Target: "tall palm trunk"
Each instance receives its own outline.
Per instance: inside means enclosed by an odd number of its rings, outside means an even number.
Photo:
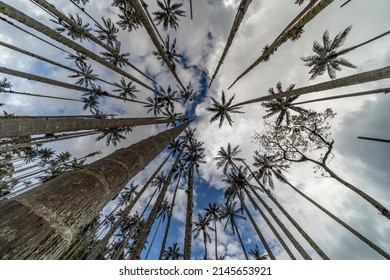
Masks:
[[[369,203],[374,207],[384,216],[388,219],[390,219],[390,211],[384,206],[375,199],[366,193],[350,183],[344,180],[340,177],[334,172],[325,164],[318,162],[314,160],[308,159],[310,161],[318,164],[333,178],[357,194]]]
[[[91,253],[88,257],[88,259],[93,260],[97,258],[102,252],[105,249],[106,245],[111,237],[117,229],[123,222],[134,206],[137,203],[144,193],[149,187],[151,183],[157,175],[161,170],[171,156],[172,156],[173,152],[171,152],[164,160],[150,177],[139,192],[137,194],[130,204],[125,208],[121,215],[107,233],[102,240],[100,240],[98,245],[96,247]]]
[[[272,260],[274,260],[276,259],[270,247],[264,237],[253,218],[244,201],[242,197],[240,196],[239,195],[240,202],[246,214],[249,218],[259,238],[268,254]],[[246,254],[247,260],[248,258]]]
[[[183,146],[178,154],[169,174],[157,199],[155,203],[141,232],[138,238],[130,255],[130,259],[139,259],[145,244],[148,236],[150,232],[159,210],[163,202],[169,186],[175,169],[180,159],[182,153],[184,149],[184,144]]]
[[[204,260],[207,260],[208,259],[207,246],[207,237],[206,230],[204,230],[203,233],[204,251],[205,251],[204,258]]]
[[[190,165],[188,175],[187,199],[186,216],[185,228],[184,247],[184,260],[190,260],[191,258],[192,246],[192,225],[193,203],[193,197],[194,187],[193,189],[194,168],[192,164],[190,162]]]
[[[1,92],[4,93],[19,95],[35,97],[44,98],[55,99],[60,100],[73,101],[82,103],[84,102],[80,99],[67,98],[61,97],[52,96],[36,94],[24,92],[12,91],[13,90],[9,90]]]
[[[237,32],[241,23],[244,18],[246,12],[252,0],[242,0],[238,8],[237,13],[234,20],[233,25],[230,31],[225,48],[224,49],[221,57],[215,70],[211,80],[209,84],[209,88],[219,71],[220,67],[221,67],[226,56]]]
[[[180,184],[181,174],[180,174],[178,178],[174,193],[171,204],[171,207],[170,212],[167,219],[167,223],[166,226],[162,243],[159,255],[159,260],[162,260],[163,256],[165,251],[166,243],[168,237],[171,221],[175,204],[176,197],[179,185]]]
[[[20,71],[4,67],[0,67],[0,73],[4,73],[10,75],[27,79],[59,87],[67,88],[67,89],[86,92],[89,92],[93,94],[97,94],[99,93],[95,90],[97,89],[92,89],[71,84],[40,76]],[[148,104],[148,103],[131,99],[126,98],[110,94],[104,91],[100,95],[105,96],[118,99],[136,103],[144,104]]]
[[[365,72],[325,82],[288,91],[278,94],[264,96],[238,103],[233,105],[233,107],[237,107],[245,105],[250,104],[266,101],[274,99],[306,94],[314,92],[324,91],[342,87],[365,83],[385,79],[390,78],[390,66],[388,66],[383,68]]]
[[[51,119],[0,119],[0,138],[11,137],[24,136],[42,134],[52,134],[61,132],[96,129],[102,130],[102,129],[122,127],[127,126],[135,126],[157,124],[162,124],[170,122],[172,120],[156,117],[158,118],[130,118],[108,119],[93,119],[75,118],[63,119],[59,118]]]
[[[38,59],[42,61],[56,66],[67,70],[80,75],[84,74],[80,71],[67,66],[62,64],[46,58],[39,55],[22,49],[2,41],[0,41],[0,46],[2,46],[18,52],[34,58]],[[116,85],[112,83],[97,77],[94,77],[94,79],[103,82],[112,86]]]
[[[149,247],[144,259],[147,260],[150,253],[151,249],[153,245],[157,234],[160,227],[161,223],[163,219],[163,216],[160,217],[160,218],[156,229],[151,242],[150,243]]]
[[[215,243],[215,260],[218,260],[218,256],[217,247],[218,243],[216,242],[218,241],[217,232],[216,219],[213,218],[214,228],[214,233],[215,237],[214,235]]]
[[[344,54],[354,50],[360,47],[370,43],[385,36],[390,34],[390,30],[388,31],[387,31],[377,36],[362,43],[346,49],[343,52]]]
[[[292,106],[310,103],[324,101],[337,99],[353,97],[361,96],[366,95],[381,93],[386,93],[390,92],[390,88],[382,88],[380,89],[373,90],[358,92],[349,94],[334,96],[324,98],[308,100],[308,101],[299,102],[291,104]]]
[[[38,21],[30,17],[9,5],[6,4],[0,1],[0,12],[18,21],[27,26],[36,30],[41,33],[42,33],[56,41],[73,49],[78,52],[87,56],[99,63],[114,71],[123,76],[128,78],[133,81],[145,88],[151,91],[155,91],[153,89],[138,79],[100,57],[93,52],[89,50],[69,39],[56,32]]]
[[[129,180],[145,167],[152,160],[174,139],[188,126],[188,122],[179,126],[150,137],[126,148],[118,150],[110,155],[91,164],[80,170],[65,173],[45,183],[39,187],[22,194],[15,198],[0,202],[1,213],[0,218],[0,259],[56,259],[65,253],[75,239],[79,230],[93,220],[108,202],[119,193]]]
[[[280,210],[285,216],[312,247],[321,257],[321,258],[325,260],[329,260],[329,258],[316,243],[290,215],[279,203],[269,190],[265,188],[265,186],[255,177],[253,173],[249,168],[249,167],[243,159],[242,161],[245,165],[250,171],[252,175],[258,184],[271,200]],[[250,186],[251,190],[256,197],[268,211],[281,228],[286,235],[293,244],[294,246],[305,259],[312,259],[308,254],[285,227],[265,202],[256,191],[253,187]]]
[[[169,59],[166,53],[164,48],[160,43],[158,38],[154,30],[152,25],[149,20],[143,7],[139,0],[127,0],[134,9],[137,16],[142,23],[144,27],[149,35],[154,45],[158,51],[167,66],[170,70],[176,80],[179,84],[182,90],[185,91],[185,88],[177,74],[174,68],[173,62]]]
[[[260,63],[262,62],[277,50],[283,43],[287,42],[287,36],[280,36],[277,40],[272,43],[267,50],[264,51],[260,57],[241,74],[236,79],[228,88],[229,90],[234,84],[248,73]],[[291,29],[299,29],[301,28],[310,21],[322,11],[330,4],[335,0],[322,0],[307,12]]]
[[[289,186],[295,191],[307,200],[314,205],[324,213],[334,220],[336,222],[342,226],[365,243],[369,246],[387,259],[390,259],[390,255],[367,238],[362,235],[357,231],[344,222],[336,216],[309,197],[302,192],[294,186],[288,181],[284,178],[283,182],[287,184]]]
[[[61,21],[65,22],[70,26],[76,29],[80,29],[76,23],[75,23],[61,12],[55,8],[55,6],[46,2],[45,0],[32,0],[44,9],[48,11],[56,17]],[[86,30],[83,30],[83,34],[93,42],[98,45],[102,47],[114,55],[118,55],[114,49],[104,43]],[[126,60],[126,64],[135,70],[140,74],[155,83],[155,81],[146,75],[136,67]]]
[[[280,235],[272,224],[264,213],[256,202],[253,198],[249,191],[246,189],[245,188],[245,192],[252,204],[255,208],[260,214],[263,218],[280,243],[292,260],[296,260],[296,258],[291,251]]]
[[[239,239],[240,244],[246,259],[247,260],[249,260],[245,247],[242,240],[241,235],[239,231],[239,228],[238,228],[236,223],[234,219],[233,221],[233,225]]]
[[[390,140],[385,139],[381,139],[369,137],[358,136],[357,138],[360,139],[374,141],[382,142],[386,143],[390,143]]]

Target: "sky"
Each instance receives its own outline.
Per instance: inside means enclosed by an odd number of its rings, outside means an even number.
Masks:
[[[217,169],[214,161],[220,147],[239,146],[243,157],[252,165],[254,152],[259,149],[252,137],[263,130],[264,108],[257,103],[243,107],[244,114],[234,115],[232,128],[227,123],[220,129],[217,123],[209,123],[211,114],[205,110],[212,104],[211,96],[219,100],[223,90],[229,99],[235,93],[235,103],[268,94],[268,89],[281,81],[284,90],[291,84],[296,84],[296,88],[331,80],[326,73],[314,80],[309,80],[308,68],[299,57],[311,55],[314,40],[322,42],[322,34],[328,29],[331,39],[352,24],[352,30],[343,46],[350,47],[383,33],[390,28],[390,1],[376,0],[375,5],[369,0],[352,1],[341,9],[342,1],[337,0],[305,26],[303,35],[299,40],[282,45],[268,62],[260,64],[229,90],[230,83],[260,56],[264,46],[271,43],[291,20],[303,9],[292,0],[252,1],[226,58],[211,88],[206,88],[222,53],[240,1],[236,0],[193,1],[194,20],[189,19],[189,1],[181,1],[188,17],[180,18],[178,31],[168,30],[170,37],[177,39],[177,52],[183,54],[182,65],[177,65],[177,73],[185,85],[191,82],[198,96],[191,109],[194,120],[191,126],[197,129],[197,138],[204,143],[206,163],[200,166],[195,183],[195,202],[194,219],[211,202],[223,203],[223,191],[227,187],[222,181],[222,171]],[[358,140],[356,136],[364,136],[390,139],[389,110],[390,101],[386,94],[374,95],[307,104],[305,108],[320,111],[331,108],[338,114],[332,121],[331,136],[334,140],[334,157],[328,166],[344,179],[365,191],[389,209],[390,201],[388,162],[390,158],[390,144]],[[308,163],[292,164],[286,177],[298,188],[386,251],[390,252],[390,223],[366,202],[335,180],[327,177],[323,178],[313,173],[313,165]],[[285,185],[277,182],[273,194],[278,200],[327,254],[332,259],[384,259],[380,255],[305,201]],[[130,53],[129,61],[151,75],[164,88],[177,85],[172,75],[152,54],[155,49],[145,30],[141,28],[130,33],[119,31],[119,39],[122,43],[122,51]],[[82,103],[4,95],[0,99],[5,111],[23,115],[71,115],[84,114]],[[129,136],[116,147],[106,147],[104,141],[96,142],[94,136],[63,141],[48,145],[58,151],[69,150],[76,158],[98,150],[103,153],[92,160],[108,155],[116,149],[128,146],[165,129],[165,125],[136,127]],[[390,38],[387,36],[343,56],[357,66],[357,69],[344,68],[337,74],[337,78],[388,66],[390,62]],[[66,71],[0,47],[1,66],[7,67],[71,83],[75,82]],[[65,54],[23,33],[0,21],[0,40],[28,50],[72,67],[72,62],[65,59]],[[75,98],[79,98],[81,93],[0,74],[0,79],[5,77],[13,84],[13,90]],[[118,117],[138,117],[149,116],[143,106],[113,99],[105,99],[99,108],[105,112],[118,114]],[[237,239],[228,229],[224,231],[224,224],[218,224],[218,255],[226,255],[226,259],[243,259],[244,257]],[[174,213],[175,236],[170,237],[168,244],[178,241],[179,247],[183,248],[186,195],[180,189]],[[345,94],[388,86],[388,81],[384,80],[330,91],[314,93],[302,96],[297,100],[303,101],[338,94]],[[55,27],[47,14],[29,1],[4,1],[51,27]],[[85,9],[97,19],[103,16],[118,21],[116,12],[107,1],[95,1],[86,5]],[[257,213],[249,206],[260,228],[273,249],[277,259],[289,258]],[[247,250],[260,244],[249,221],[238,221]],[[164,152],[132,181],[140,184],[146,180],[168,153]],[[320,258],[282,215],[278,215],[314,260]],[[97,63],[91,62],[96,73],[108,80],[119,82],[121,77]],[[49,1],[67,14],[78,11],[68,0]],[[203,258],[203,241],[201,237],[193,242],[193,258]],[[139,101],[153,94],[149,91],[139,88]],[[101,51],[99,47],[87,42],[81,44],[96,52]],[[209,257],[214,258],[214,240],[208,245]],[[158,9],[155,1],[147,1],[151,13]],[[188,108],[176,104],[177,112],[183,112]],[[129,68],[129,73],[147,82]],[[150,256],[155,256],[159,249],[154,247]],[[295,255],[299,258],[295,249],[286,241]],[[169,200],[173,194],[172,188],[168,195]],[[281,213],[273,206],[275,213]]]

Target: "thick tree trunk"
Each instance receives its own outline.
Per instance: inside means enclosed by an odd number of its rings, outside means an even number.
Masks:
[[[264,61],[264,59],[268,57],[276,51],[281,45],[287,41],[287,37],[285,36],[280,36],[277,40],[273,42],[265,52],[263,52],[261,56],[241,74],[239,76],[229,87],[228,89],[229,89],[240,79],[248,73],[260,63]],[[321,0],[321,1],[302,17],[291,29],[294,28],[298,29],[302,27],[310,21],[322,11],[330,4],[335,0]]]
[[[41,33],[42,33],[56,41],[73,49],[78,52],[87,56],[101,64],[123,76],[128,78],[133,81],[145,88],[154,92],[153,88],[150,87],[125,71],[108,62],[94,53],[95,52],[90,51],[82,46],[56,32],[38,21],[34,19],[19,11],[11,6],[4,3],[0,0],[0,13],[4,14],[18,21],[27,26],[36,30]]]
[[[97,129],[101,130],[103,129],[130,126],[148,125],[155,124],[162,124],[167,123],[171,120],[157,117],[158,118],[131,118],[109,119],[84,119],[86,118],[55,119],[0,119],[0,138],[45,134],[52,134],[61,132],[85,130]]]
[[[233,42],[235,36],[243,19],[248,8],[250,3],[253,1],[251,0],[242,0],[238,8],[237,13],[234,20],[233,25],[230,31],[225,48],[224,49],[221,57],[215,70],[211,80],[209,84],[209,88],[219,71],[220,67],[221,67],[226,56]]]
[[[9,200],[0,202],[0,259],[56,259],[66,252],[75,239],[79,231],[94,219],[108,202],[120,192],[130,179],[143,169],[174,139],[187,127],[189,123],[184,123],[178,127],[165,131],[134,144],[127,148],[118,150],[110,155],[91,164],[80,170],[68,172],[53,179],[36,188]]]
[[[171,181],[175,169],[179,161],[184,148],[184,144],[176,159],[167,178],[159,195],[156,200],[152,209],[149,214],[148,218],[141,232],[138,237],[138,238],[130,255],[130,259],[134,260],[135,259],[139,259],[150,232],[153,224],[160,208],[164,200],[167,191]]]
[[[249,104],[272,100],[274,99],[306,94],[314,92],[324,91],[342,87],[375,81],[390,78],[390,66],[388,66],[383,68],[365,72],[325,82],[288,91],[278,94],[264,96],[235,104],[232,106],[237,107]]]
[[[97,258],[98,254],[99,256],[105,248],[109,240],[122,222],[123,222],[134,206],[139,200],[144,193],[149,187],[149,186],[154,179],[166,163],[171,156],[172,154],[171,152],[159,166],[137,194],[130,204],[127,206],[118,219],[103,238],[99,242],[95,249],[94,249],[88,257],[89,260],[93,260]],[[157,186],[156,189],[157,191]]]

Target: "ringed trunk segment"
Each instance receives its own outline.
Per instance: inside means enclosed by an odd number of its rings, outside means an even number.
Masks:
[[[57,259],[67,251],[72,243],[76,241],[79,231],[94,219],[105,206],[120,192],[130,179],[143,169],[174,139],[188,126],[188,122],[179,126],[143,140],[124,149],[120,149],[108,156],[84,167],[84,169],[65,173],[45,183],[38,187],[9,200],[0,202],[0,259]]]
[[[167,123],[171,120],[162,118],[131,118],[109,119],[97,119],[75,118],[68,119],[0,119],[0,138],[25,136],[43,134],[51,134],[63,132],[85,130],[114,128],[128,126],[135,126]]]

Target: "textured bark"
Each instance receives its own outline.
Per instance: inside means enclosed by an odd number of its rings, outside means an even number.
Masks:
[[[229,87],[228,89],[229,89],[240,79],[247,74],[254,68],[259,64],[264,61],[264,59],[268,57],[276,51],[278,47],[280,47],[283,43],[287,42],[287,37],[285,36],[280,36],[278,39],[273,42],[265,52],[263,52],[261,56],[241,74],[239,76]],[[322,11],[330,4],[335,0],[322,0],[315,6],[294,25],[291,29],[295,28],[298,29],[302,27],[310,21]]]
[[[108,202],[120,192],[130,179],[143,169],[175,138],[187,127],[189,123],[185,123],[177,127],[150,137],[126,148],[120,149],[106,157],[86,166],[81,170],[64,173],[38,187],[9,200],[0,202],[0,259],[56,259],[66,252],[77,236],[78,232],[94,219]]]
[[[0,0],[0,13],[4,14],[20,22],[21,23],[42,33],[56,41],[73,49],[78,52],[87,56],[99,63],[116,72],[132,80],[143,87],[149,90],[154,91],[153,89],[144,83],[133,76],[129,74],[125,71],[108,62],[94,53],[95,52],[90,51],[82,46],[67,38],[58,33],[34,19],[19,11],[11,6],[4,3]]]
[[[71,20],[61,12],[55,8],[56,7],[43,0],[32,0],[35,2],[40,6],[47,10],[54,15],[60,20],[66,22],[68,25],[79,29],[79,27]],[[113,48],[105,44],[93,35],[87,31],[83,30],[83,34],[92,41],[96,44],[102,47],[115,56],[116,52]],[[146,75],[141,71],[129,62],[127,60],[126,64],[135,70],[143,76],[152,81],[155,83],[151,78]]]
[[[287,97],[298,95],[306,94],[314,92],[324,91],[342,87],[375,81],[390,78],[390,66],[388,66],[383,68],[365,72],[325,82],[288,91],[278,94],[264,96],[235,104],[232,106],[237,107],[249,104]]]
[[[185,91],[185,88],[177,74],[174,68],[173,63],[168,57],[165,52],[164,48],[159,41],[158,37],[154,31],[153,27],[148,18],[141,3],[137,0],[127,0],[132,7],[133,7],[138,18],[139,18],[150,37],[154,45],[163,59],[165,63],[183,90]]]
[[[193,180],[194,172],[193,167],[191,164],[190,167],[188,174],[188,180],[187,197],[186,218],[185,228],[184,247],[184,260],[191,260],[192,246],[192,225],[193,203]]]
[[[137,194],[135,197],[122,213],[121,215],[110,229],[104,237],[89,255],[88,258],[89,260],[93,260],[97,258],[97,256],[101,254],[106,247],[107,244],[109,240],[114,233],[130,212],[134,206],[139,200],[144,193],[149,187],[149,186],[171,156],[172,154],[171,152],[159,166]],[[157,191],[157,186],[156,189]]]
[[[95,119],[75,118],[65,119],[66,118],[53,119],[0,119],[0,138],[11,137],[24,136],[42,134],[51,134],[70,131],[98,129],[114,128],[128,126],[135,126],[167,123],[171,120],[156,117],[158,118],[130,118],[108,119]]]
[[[219,71],[220,67],[221,67],[230,47],[232,44],[235,36],[243,19],[248,8],[250,3],[253,1],[251,0],[242,0],[238,8],[237,13],[234,20],[233,25],[230,31],[225,48],[224,49],[221,57],[215,70],[211,80],[209,84],[209,88]]]
[[[184,145],[183,146],[176,159],[167,178],[159,195],[156,200],[152,209],[149,214],[148,218],[141,232],[138,237],[133,249],[130,255],[130,259],[134,260],[135,259],[139,259],[150,232],[153,224],[156,218],[160,208],[163,202],[174,172],[174,169],[177,165],[183,151]]]

